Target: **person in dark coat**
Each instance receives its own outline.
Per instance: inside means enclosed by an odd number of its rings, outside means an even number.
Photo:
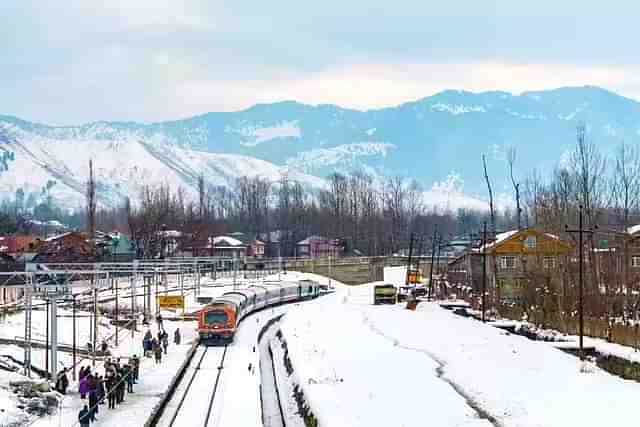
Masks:
[[[105,400],[105,393],[104,380],[102,376],[98,376],[97,379],[97,390],[98,400],[100,404],[104,404]]]
[[[127,385],[127,393],[133,393],[133,382],[134,380],[133,371],[132,367],[128,364],[127,363],[124,367],[125,374],[125,378]]]
[[[180,331],[179,328],[176,328],[174,332],[174,344],[179,345],[180,345],[181,339]]]
[[[89,410],[86,404],[85,404],[83,408],[80,411],[78,415],[78,421],[81,427],[89,427],[90,425],[90,417]]]
[[[95,390],[91,390],[89,393],[89,409],[90,421],[95,421],[97,417],[95,417],[98,412],[98,401],[97,394]]]
[[[109,375],[107,379],[107,388],[106,392],[107,392],[108,405],[109,409],[115,409],[116,403],[116,395],[115,384],[116,386],[115,379],[116,379],[115,375]]]
[[[154,352],[155,358],[155,360],[156,364],[160,364],[162,360],[162,349],[159,343],[157,341],[156,343]]]
[[[162,346],[164,350],[164,354],[166,355],[167,354],[168,340],[168,335],[166,331],[165,330],[162,334]]]
[[[153,336],[150,330],[147,330],[144,336],[143,341],[143,353],[145,357],[151,357],[151,350],[152,352],[151,345],[153,337]]]
[[[58,373],[56,379],[55,390],[64,395],[66,392],[68,385],[68,379],[66,375],[66,369],[64,369]]]
[[[119,371],[116,377],[116,403],[120,404],[124,401],[125,383],[124,378],[122,374],[122,370],[119,370]]]
[[[138,355],[133,355],[131,359],[133,375],[133,381],[136,385],[139,378],[139,369],[140,359],[136,356]]]
[[[164,329],[163,326],[163,319],[160,313],[159,312],[156,319],[158,326],[159,329]]]

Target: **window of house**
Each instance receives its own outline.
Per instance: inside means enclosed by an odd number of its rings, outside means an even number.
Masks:
[[[640,267],[640,256],[632,256],[631,261],[632,268],[633,267]]]
[[[550,269],[555,268],[555,257],[549,256],[545,256],[543,259],[543,267],[546,269]]]
[[[501,257],[501,268],[504,269],[515,269],[516,265],[516,258],[513,256],[505,256]]]
[[[528,236],[524,241],[524,246],[528,249],[535,249],[536,247],[537,240],[535,236]]]

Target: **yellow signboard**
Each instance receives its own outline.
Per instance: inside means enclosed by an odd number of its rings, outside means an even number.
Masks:
[[[158,296],[158,303],[161,309],[184,309],[184,296]]]

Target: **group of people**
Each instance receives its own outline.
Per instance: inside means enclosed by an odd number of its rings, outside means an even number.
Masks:
[[[169,342],[169,338],[168,334],[162,325],[162,319],[160,315],[158,317],[158,332],[156,338],[148,328],[143,338],[143,350],[146,357],[154,357],[156,364],[161,363],[163,354],[166,355]],[[181,343],[181,338],[179,328],[174,331],[174,342],[177,346]]]
[[[104,363],[105,373],[104,377],[91,372],[91,367],[80,368],[79,383],[79,391],[81,399],[88,399],[88,404],[84,405],[78,415],[78,420],[81,427],[87,427],[94,422],[99,411],[99,405],[107,400],[109,409],[114,409],[117,404],[124,402],[125,388],[127,393],[133,393],[133,385],[138,382],[140,359],[135,355],[122,365],[119,358],[114,361],[107,359]],[[169,343],[169,337],[163,326],[162,318],[159,314],[156,320],[158,324],[158,332],[156,337],[148,328],[143,338],[143,349],[145,357],[154,357],[157,364],[161,363],[163,354],[167,355],[167,350]],[[181,342],[181,336],[179,328],[175,328],[173,341],[178,346]],[[61,387],[65,392],[68,385],[68,379],[65,383],[59,373],[59,379],[56,383],[56,389],[59,381]],[[106,353],[105,344],[103,343],[101,350]],[[65,381],[67,371],[63,371]]]
[[[133,393],[133,384],[136,384],[139,377],[139,366],[140,360],[135,354],[126,362],[122,365],[119,358],[114,361],[107,359],[104,363],[105,375],[103,376],[92,372],[90,367],[81,367],[79,374],[79,388],[80,398],[84,400],[88,398],[88,404],[84,405],[78,416],[79,421],[82,427],[96,420],[96,416],[99,412],[99,405],[108,401],[108,405],[109,409],[115,409],[117,404],[124,402],[125,392]]]

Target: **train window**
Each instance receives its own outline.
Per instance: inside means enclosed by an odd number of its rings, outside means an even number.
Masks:
[[[227,319],[227,316],[225,312],[221,311],[208,311],[205,316],[205,323],[208,324],[222,323],[226,323]]]

